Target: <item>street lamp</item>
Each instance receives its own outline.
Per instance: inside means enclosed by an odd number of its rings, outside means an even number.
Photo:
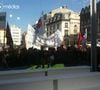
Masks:
[[[91,19],[91,71],[95,72],[96,70],[97,72],[97,55],[96,50],[97,52],[96,45],[96,36],[97,28],[97,24],[96,19],[97,21],[96,12],[96,0],[90,0],[90,6],[91,10],[90,8],[91,12],[91,17],[90,15]]]

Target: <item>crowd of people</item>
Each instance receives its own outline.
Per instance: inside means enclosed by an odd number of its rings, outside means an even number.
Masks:
[[[42,67],[43,68],[45,68],[45,64],[47,68],[48,68],[56,64],[64,64],[64,66],[82,65],[90,65],[91,55],[91,49],[90,47],[88,48],[84,51],[74,47],[75,46],[71,46],[66,49],[62,47],[64,46],[61,46],[56,49],[51,47],[47,50],[43,49],[39,50],[35,48],[30,48],[27,50],[26,48],[18,49],[9,49],[1,51],[0,52],[0,68],[7,68],[11,67],[10,68],[18,67],[29,66],[27,67],[34,66],[35,64],[36,68]],[[100,65],[100,49],[98,46],[97,48],[97,56],[98,62]]]

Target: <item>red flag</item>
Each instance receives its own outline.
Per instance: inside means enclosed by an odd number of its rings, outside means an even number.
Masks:
[[[40,18],[37,24],[37,28],[41,28],[42,26],[42,20]]]
[[[43,35],[45,31],[44,29],[43,20],[41,17],[38,21],[36,30],[36,34],[39,35]]]
[[[82,42],[83,37],[81,32],[80,31],[78,38],[78,47],[79,49]]]

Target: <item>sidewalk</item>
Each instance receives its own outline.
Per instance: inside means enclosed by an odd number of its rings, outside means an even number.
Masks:
[[[0,90],[100,90],[100,72],[90,72],[90,67],[84,66],[80,66],[82,67],[70,67],[58,69],[51,69],[53,68],[45,69],[40,69],[32,71],[33,70],[28,70],[24,71],[26,70],[9,71],[5,72],[4,70],[3,74],[1,70],[0,74],[0,77],[3,77],[1,78],[0,79]],[[48,75],[46,77],[44,73],[46,71],[47,71],[48,71]]]

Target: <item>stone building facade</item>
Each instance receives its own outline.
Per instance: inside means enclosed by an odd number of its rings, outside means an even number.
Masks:
[[[69,44],[73,43],[71,44],[76,44],[77,40],[77,36],[80,31],[80,17],[79,13],[75,12],[71,10],[65,6],[63,6],[61,7],[56,9],[51,11],[51,12],[47,14],[48,19],[47,17],[46,27],[47,25],[46,29],[46,33],[47,37],[49,36],[58,30],[60,30],[63,37],[61,38],[64,38],[66,34],[66,37],[68,37],[68,42]]]
[[[87,31],[87,40],[89,44],[91,40],[91,27],[90,22],[91,24],[90,15],[90,6],[86,6],[86,7],[81,9],[80,16],[80,30],[82,33],[83,35],[86,29]],[[97,4],[97,31],[96,29],[97,35],[97,40],[100,40],[100,0]]]

